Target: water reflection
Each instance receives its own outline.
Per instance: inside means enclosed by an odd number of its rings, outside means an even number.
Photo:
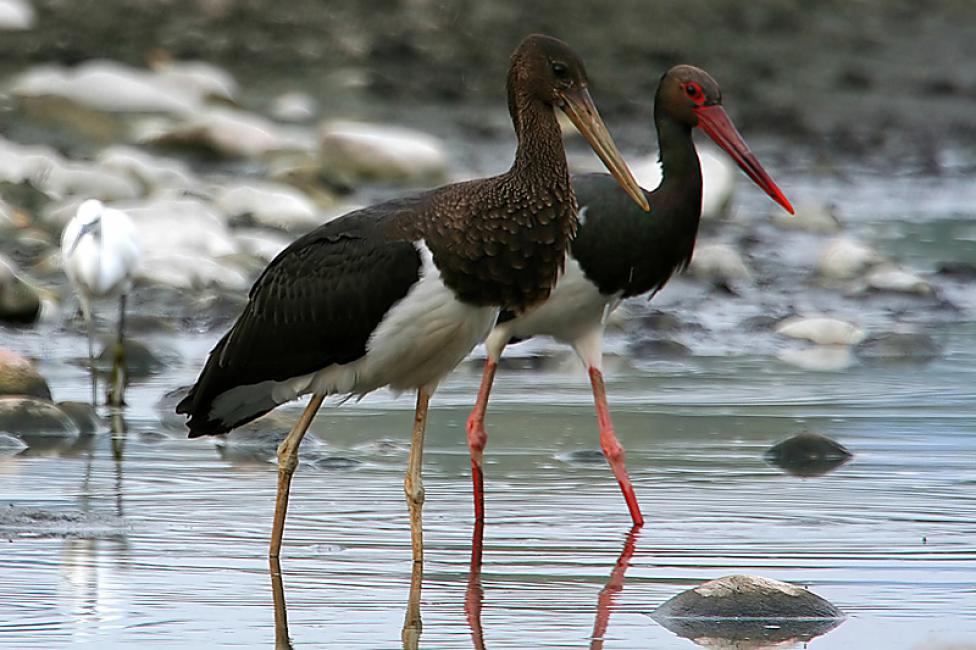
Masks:
[[[422,629],[420,606],[420,598],[423,575],[423,561],[414,561],[411,574],[411,582],[408,600],[401,637],[404,650],[417,650]]]
[[[269,557],[269,571],[271,579],[274,609],[275,643],[276,650],[292,650],[291,640],[289,635],[287,617],[287,609],[282,579],[279,559],[275,557]]]
[[[481,617],[484,595],[481,579],[481,572],[483,549],[483,532],[484,524],[483,520],[477,520],[474,526],[471,545],[471,556],[464,608],[466,619],[471,632],[472,641],[475,650],[484,650],[484,636],[481,621]]]
[[[811,640],[832,630],[842,623],[843,619],[789,620],[723,619],[689,619],[670,618],[658,620],[661,625],[675,634],[710,650],[784,650],[788,648],[805,647]]]
[[[603,648],[604,636],[609,623],[609,618],[613,608],[615,598],[623,588],[626,573],[635,550],[641,527],[635,525],[628,533],[624,546],[608,581],[600,593],[598,600],[596,617],[591,638],[591,650],[599,650]]]

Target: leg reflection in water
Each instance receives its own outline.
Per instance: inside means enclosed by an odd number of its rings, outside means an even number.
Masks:
[[[595,621],[591,637],[591,650],[599,650],[603,648],[603,642],[616,596],[623,589],[626,573],[635,550],[641,526],[634,526],[627,535],[624,546],[606,584],[599,594]],[[475,650],[484,650],[485,646],[481,617],[484,595],[481,578],[483,547],[483,522],[477,521],[474,526],[469,574],[464,607],[466,617]]]
[[[624,546],[608,581],[600,593],[598,599],[596,617],[591,638],[590,650],[602,650],[604,642],[604,636],[608,626],[610,614],[613,608],[614,600],[618,593],[624,588],[625,574],[635,550],[641,526],[634,526],[628,533]]]
[[[292,650],[292,646],[288,631],[287,612],[279,559],[272,556],[269,560],[269,569],[271,578],[274,609],[275,637],[275,650]]]
[[[408,598],[408,602],[401,637],[404,650],[417,650],[422,630],[422,625],[420,607],[420,599],[423,575],[423,563],[419,561],[414,561],[411,576],[411,584]]]
[[[484,520],[477,520],[474,526],[469,574],[464,607],[466,618],[471,631],[472,640],[475,650],[484,650],[484,641],[481,617],[484,593],[481,583],[481,572],[483,541],[483,534]]]

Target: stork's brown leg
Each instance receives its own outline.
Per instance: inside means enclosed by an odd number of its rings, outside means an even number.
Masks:
[[[429,399],[429,394],[423,389],[419,389],[417,399],[412,439],[404,485],[405,494],[410,513],[411,523],[412,552],[414,562],[423,562],[422,508],[425,498],[424,488],[421,474],[422,468],[424,439]]]
[[[278,463],[278,484],[275,510],[269,556],[274,559],[279,557],[288,503],[291,479],[299,461],[298,451],[302,440],[324,399],[325,394],[315,394],[297,422],[287,436],[280,444],[277,451]]]

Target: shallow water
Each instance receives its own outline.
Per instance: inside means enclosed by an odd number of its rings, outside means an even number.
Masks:
[[[501,372],[489,417],[488,484],[480,622],[485,647],[589,647],[600,602],[609,603],[604,648],[693,647],[646,616],[654,607],[690,585],[731,573],[754,573],[806,585],[844,610],[850,619],[814,642],[817,648],[915,648],[934,640],[976,640],[976,441],[973,437],[975,352],[950,346],[946,358],[919,370],[864,368],[824,376],[750,359],[699,359],[655,377],[636,370],[616,374],[610,382],[616,424],[648,523],[638,534],[620,589],[602,594],[627,540],[629,517],[608,469],[583,451],[596,448],[594,422],[583,376],[549,373],[544,395],[533,372]],[[126,434],[96,436],[67,450],[0,460],[0,493],[9,504],[97,516],[92,522],[20,534],[13,532],[0,561],[0,643],[10,647],[86,644],[110,647],[268,646],[275,639],[272,591],[265,554],[275,485],[275,467],[237,445],[221,451],[209,441],[188,441],[163,429],[147,398],[173,386],[170,376],[133,390]],[[295,482],[282,566],[289,628],[295,647],[397,648],[410,586],[409,526],[401,486],[412,400],[379,394],[362,402],[322,411]],[[445,384],[431,413],[425,460],[427,557],[420,606],[424,624],[420,647],[466,648],[474,643],[465,608],[475,612],[480,591],[469,580],[471,542],[470,483],[463,425],[477,378],[470,366]],[[773,442],[805,428],[829,433],[856,454],[852,461],[829,475],[810,479],[793,478],[764,463],[761,453]],[[973,327],[960,327],[946,337],[972,342]]]
[[[847,612],[849,619],[810,644],[817,648],[930,648],[949,642],[976,643],[976,296],[972,285],[945,281],[939,290],[960,309],[943,311],[919,299],[852,297],[806,285],[800,295],[790,279],[807,273],[769,251],[754,261],[765,276],[786,279],[727,298],[678,278],[651,304],[693,324],[674,335],[694,354],[673,360],[629,359],[626,334],[615,332],[608,342],[608,386],[615,423],[648,525],[634,535],[619,491],[599,453],[588,384],[571,363],[553,363],[545,371],[501,371],[488,415],[487,492],[482,571],[472,574],[471,488],[464,424],[479,378],[477,360],[467,362],[445,382],[432,403],[425,455],[425,565],[419,605],[423,621],[420,648],[694,647],[647,616],[656,606],[686,588],[723,575],[746,572],[806,585]],[[274,445],[238,433],[225,445],[184,439],[161,396],[193,379],[220,329],[204,334],[150,334],[144,340],[168,359],[165,373],[131,385],[120,432],[70,440],[32,440],[24,453],[0,458],[0,506],[39,509],[43,519],[11,526],[12,510],[0,510],[0,538],[9,539],[0,558],[0,646],[195,647],[266,647],[276,642],[274,592],[266,556],[275,486]],[[411,585],[409,523],[401,489],[413,400],[379,392],[356,404],[328,405],[315,421],[294,486],[281,569],[289,633],[296,648],[398,648]],[[798,194],[838,196],[849,231],[876,243],[884,253],[923,269],[948,259],[973,261],[972,184],[963,178],[921,181],[910,202],[899,180],[855,179],[847,185],[786,177]],[[876,332],[906,322],[932,334],[944,352],[929,364],[858,364],[839,372],[809,372],[774,359],[784,341],[740,327],[744,317],[795,310],[826,309]],[[57,399],[88,399],[82,334],[55,324],[2,332],[4,346],[38,358]],[[853,460],[826,476],[797,479],[764,462],[763,451],[783,438],[806,429],[826,433],[854,452]],[[811,235],[779,233],[749,221],[726,227],[726,240],[747,231],[780,243],[791,254],[817,244]],[[512,348],[512,355],[564,353],[543,340]],[[286,429],[302,406],[281,408],[271,428]],[[762,196],[740,192],[745,209],[765,214]],[[649,307],[639,300],[627,308],[636,316]]]

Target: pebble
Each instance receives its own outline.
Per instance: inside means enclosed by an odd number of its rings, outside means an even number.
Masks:
[[[855,354],[863,360],[881,362],[885,361],[894,362],[926,363],[942,355],[943,349],[928,333],[913,331],[893,331],[874,334],[861,342],[855,347]]]
[[[884,258],[877,251],[857,241],[844,237],[840,237],[830,241],[821,254],[817,266],[818,272],[823,278],[831,280],[846,280],[858,277],[865,273],[868,269],[884,262]]]
[[[156,146],[195,150],[232,158],[256,158],[273,152],[306,150],[308,146],[306,139],[286,133],[277,125],[263,117],[230,107],[208,107],[193,113],[176,123],[154,121],[144,122],[136,129],[135,137],[138,142]]]
[[[837,441],[818,433],[804,432],[790,437],[774,445],[764,453],[764,457],[767,461],[794,476],[809,477],[824,475],[846,463],[852,458],[853,454]]]
[[[321,223],[317,208],[307,196],[296,188],[283,184],[250,180],[233,183],[220,189],[214,200],[214,206],[234,221],[293,232],[304,232],[312,229]]]
[[[216,100],[235,104],[239,88],[238,83],[231,73],[206,61],[188,60],[177,61],[173,60],[158,61],[152,66],[155,73],[155,81],[176,93],[184,93],[190,88],[201,101]]]
[[[681,358],[691,356],[692,350],[687,346],[676,341],[657,338],[644,338],[628,343],[627,349],[629,354],[637,358],[655,360]]]
[[[777,208],[771,213],[771,222],[780,229],[789,230],[797,230],[817,234],[825,234],[834,233],[842,229],[842,225],[836,214],[835,207],[829,203],[806,200],[795,205],[795,214],[791,215],[781,209]]]
[[[29,69],[14,79],[12,86],[13,93],[21,102],[30,101],[34,110],[69,111],[75,106],[106,113],[152,113],[185,114],[193,110],[200,100],[193,88],[160,84],[152,71],[112,61],[98,59],[86,61],[71,69],[55,65],[40,65]]]
[[[676,595],[653,611],[650,616],[657,622],[677,635],[694,640],[697,644],[710,648],[762,648],[799,646],[839,625],[845,618],[844,613],[824,599],[804,588],[764,577],[744,575],[733,575],[710,581]]]
[[[52,402],[32,397],[16,396],[0,396],[0,430],[22,436],[41,436],[76,437],[81,433],[78,425]]]
[[[780,351],[776,356],[780,361],[804,370],[820,372],[834,372],[844,370],[855,364],[855,358],[850,347],[845,345],[817,345],[812,347],[800,349],[788,349]]]
[[[857,344],[867,336],[863,330],[848,322],[830,317],[820,316],[809,317],[795,316],[781,321],[776,327],[776,332],[784,336],[796,339],[808,340],[819,345],[850,345]]]
[[[57,407],[69,417],[78,427],[81,434],[86,435],[94,434],[103,428],[103,423],[95,409],[89,402],[75,401],[62,401],[57,403]]]
[[[688,270],[699,278],[727,282],[739,280],[746,281],[751,281],[753,274],[737,250],[730,245],[719,243],[701,244],[696,247]]]
[[[932,285],[916,273],[896,266],[885,265],[870,272],[866,278],[867,287],[876,291],[892,292],[928,296],[934,294],[934,289]]]
[[[0,256],[0,322],[16,324],[29,324],[35,322],[42,315],[42,302],[40,293],[31,285],[23,280],[17,273],[13,263]]]
[[[141,149],[126,145],[113,145],[102,150],[98,155],[95,162],[99,168],[115,173],[125,174],[134,180],[143,185],[146,194],[150,194],[154,191],[163,188],[194,189],[200,184],[186,164],[176,159],[152,155]]]
[[[739,574],[727,576],[709,581],[680,593],[656,608],[652,615],[657,620],[664,618],[703,618],[722,619],[749,618],[766,620],[813,619],[823,619],[836,620],[846,618],[842,611],[823,598],[802,587],[765,577]]]
[[[300,92],[289,92],[278,96],[274,99],[270,108],[270,113],[275,119],[283,122],[306,123],[314,120],[318,112],[317,102],[308,94]]]
[[[0,0],[0,31],[23,31],[32,29],[35,24],[35,13],[31,4],[25,0]]]
[[[0,395],[15,395],[36,397],[47,400],[51,399],[50,389],[46,381],[30,360],[12,351],[0,348]]]
[[[415,182],[441,180],[447,177],[448,169],[448,158],[443,143],[434,136],[407,128],[347,121],[328,122],[319,129],[320,153],[324,170],[352,180]]]

